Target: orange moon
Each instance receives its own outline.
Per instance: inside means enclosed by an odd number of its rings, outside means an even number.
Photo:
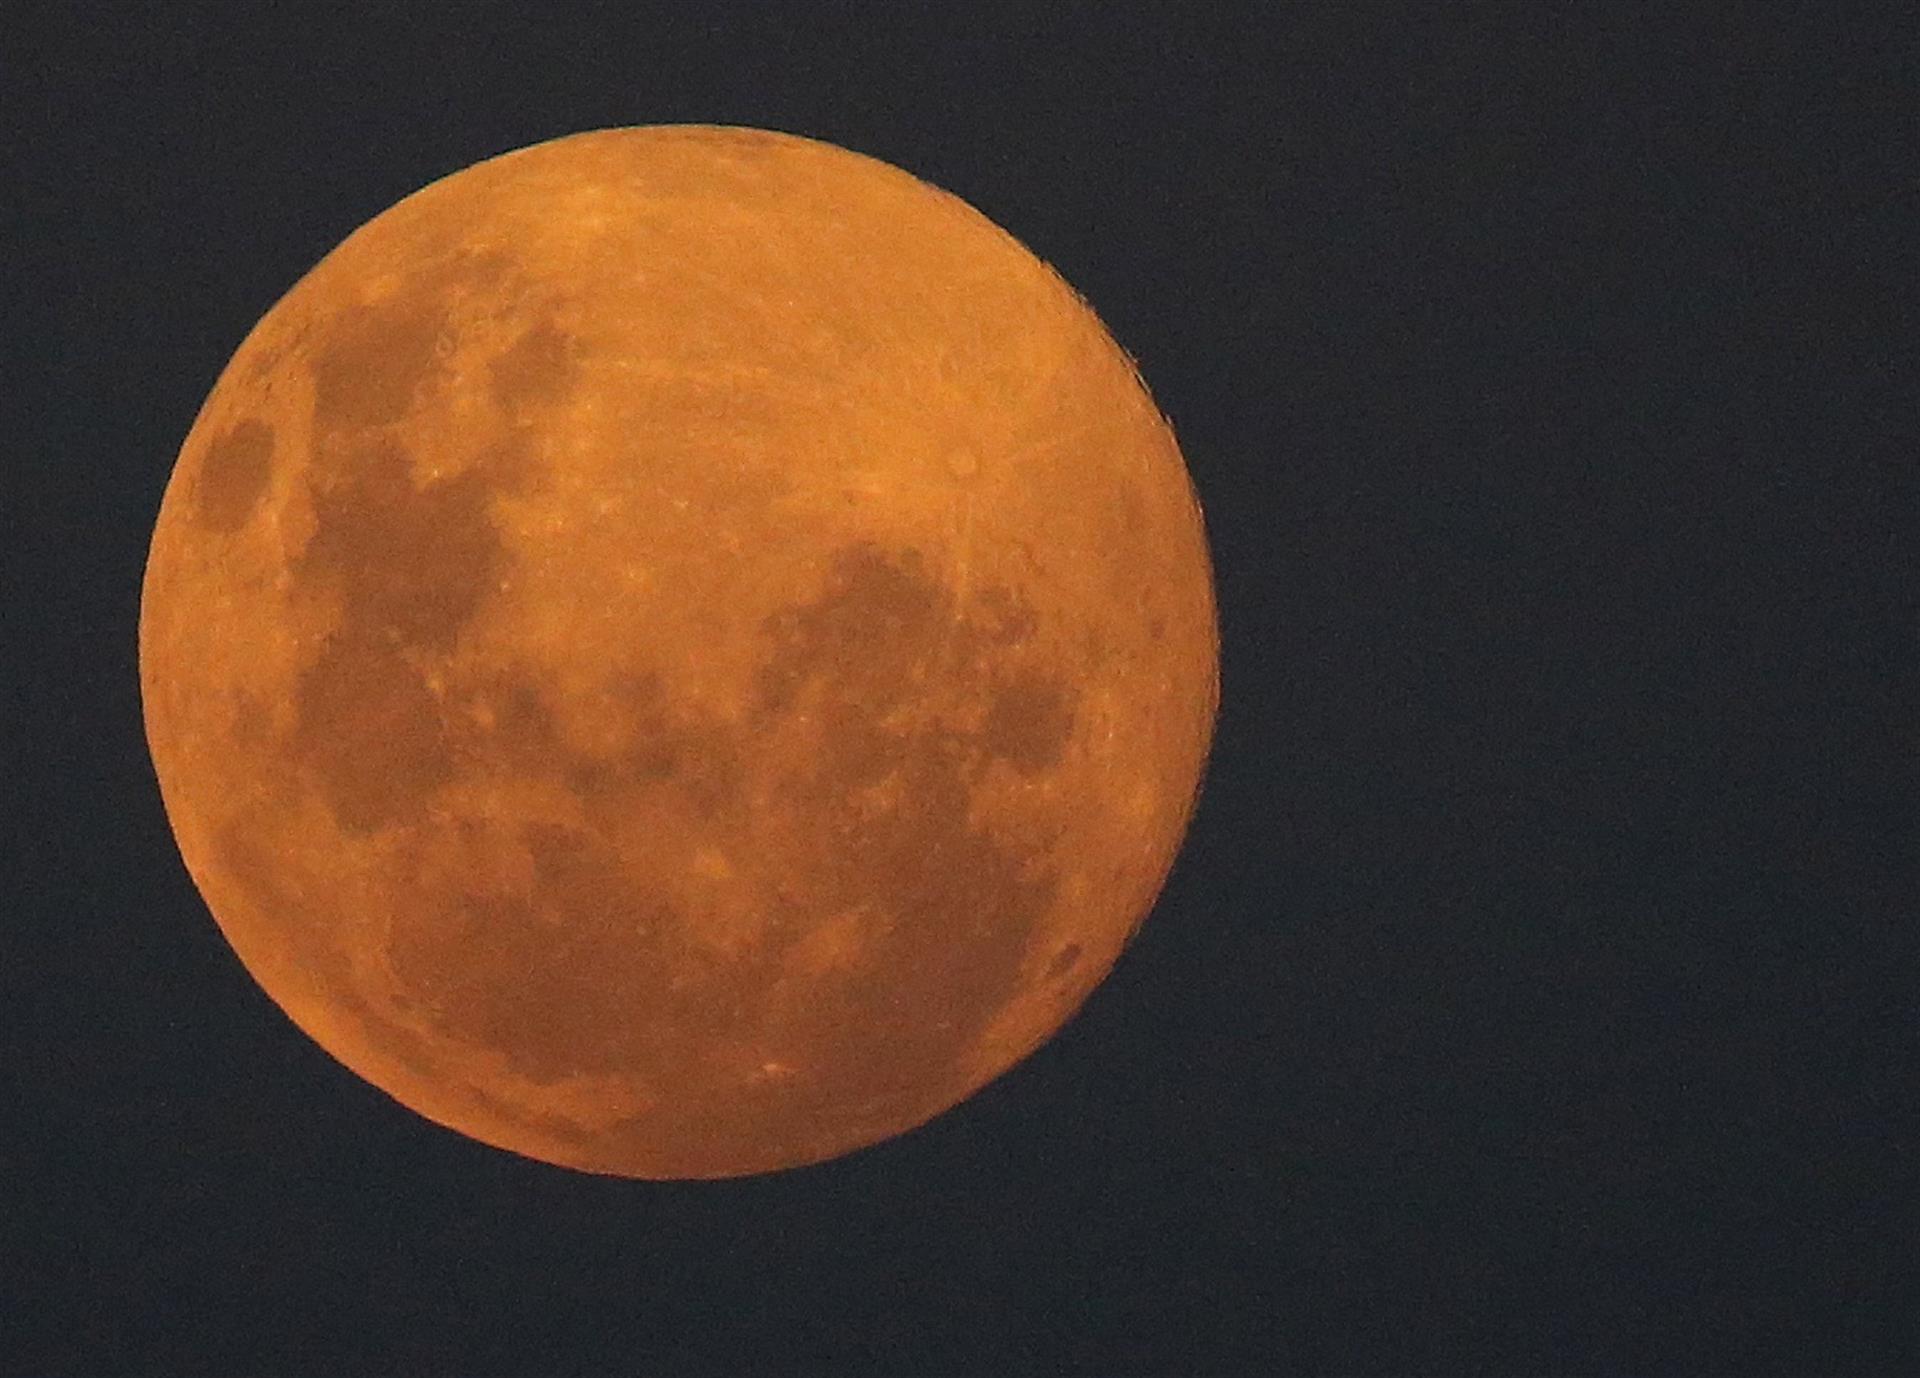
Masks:
[[[818,1162],[909,1130],[953,1106],[1047,1040],[1102,980],[1158,896],[1189,822],[1217,715],[1218,627],[1203,517],[1175,438],[1122,350],[1060,277],[970,206],[890,165],[804,138],[734,128],[675,125],[582,133],[493,158],[426,186],[352,233],[267,312],[224,369],[182,447],[157,518],[142,590],[139,651],[145,727],[166,810],[187,867],[227,939],[258,984],[328,1053],[406,1106],[481,1142],[580,1170],[645,1178],[721,1178]]]

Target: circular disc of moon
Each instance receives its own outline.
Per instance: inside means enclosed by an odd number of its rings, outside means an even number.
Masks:
[[[726,1177],[817,1162],[909,1130],[956,1104],[1045,1041],[1107,973],[1163,886],[1195,802],[1217,706],[1217,616],[1201,511],[1170,428],[1096,315],[1045,265],[962,201],[882,162],[792,135],[690,125],[606,130],[523,148],[430,184],[352,233],[266,314],[225,368],[184,443],[156,521],[141,599],[140,667],[147,734],[169,820],[192,878],[246,969],[299,1026],[346,1066],[420,1114],[488,1144],[577,1169],[644,1178]]]

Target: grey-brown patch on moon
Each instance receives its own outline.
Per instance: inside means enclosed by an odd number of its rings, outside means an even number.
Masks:
[[[603,841],[580,830],[536,822],[523,825],[510,839],[480,834],[466,821],[469,846],[523,848],[532,866],[526,887],[482,892],[425,885],[395,917],[387,953],[402,995],[441,1033],[499,1053],[524,1076],[547,1083],[575,1073],[618,1070],[649,1054],[649,1033],[659,1028],[668,966],[666,937],[679,925],[679,918],[659,899],[638,894]]]
[[[439,362],[435,347],[445,317],[431,296],[420,294],[384,304],[351,306],[331,325],[326,344],[313,361],[315,425],[323,433],[392,424],[409,414],[417,389]]]
[[[808,683],[831,688],[842,707],[880,710],[903,699],[916,672],[923,675],[941,646],[940,635],[952,620],[938,584],[928,577],[918,550],[894,555],[864,542],[836,551],[827,591],[818,601],[785,609],[766,620],[765,629],[773,643],[772,653],[757,675],[761,708],[777,712],[789,710]],[[857,714],[849,724],[858,729],[863,721]]]
[[[517,414],[528,408],[555,401],[573,388],[578,370],[575,341],[550,321],[543,321],[526,331],[502,354],[489,364],[489,382],[494,399],[508,414]]]
[[[311,774],[343,833],[361,836],[391,824],[409,821],[455,775],[439,705],[418,671],[390,644],[358,630],[338,632],[299,677],[292,749]]]
[[[1007,761],[1022,774],[1033,774],[1058,765],[1072,734],[1074,715],[1072,692],[1057,679],[1026,669],[1017,672],[994,691],[993,701],[982,733],[988,752]]]
[[[234,532],[246,523],[268,488],[275,438],[273,429],[262,421],[250,418],[242,421],[207,445],[194,491],[194,516],[199,526],[222,534]]]
[[[473,469],[420,487],[415,482],[407,454],[391,441],[375,441],[359,446],[334,484],[312,492],[315,532],[296,563],[296,591],[328,590],[340,599],[340,625],[346,632],[403,647],[444,652],[451,648],[481,602],[496,590],[509,557],[491,513],[492,476]]]
[[[816,724],[815,747],[787,780],[789,796],[809,821],[810,854],[792,859],[790,874],[807,877],[801,915],[815,923],[842,912],[869,915],[849,970],[817,977],[804,1021],[803,1062],[837,1069],[832,1102],[810,1100],[796,1087],[794,1134],[843,1135],[868,1114],[885,1119],[964,1092],[954,1083],[961,1058],[1001,1004],[1013,994],[1031,930],[1053,902],[1057,881],[1043,856],[1015,851],[971,825],[972,782],[993,744],[918,710],[930,684],[961,704],[986,688],[979,632],[918,553],[855,544],[839,551],[823,594],[768,619],[772,651],[759,676],[761,711]]]
[[[412,278],[405,293],[372,302],[355,303],[338,310],[321,330],[311,364],[315,429],[321,436],[395,424],[412,415],[423,391],[445,377],[449,358],[461,350],[459,306],[478,319],[480,305],[512,291],[509,257],[498,253],[467,253],[455,255]]]
[[[338,602],[337,628],[299,677],[293,750],[313,775],[344,831],[363,833],[409,819],[456,774],[443,705],[427,684],[420,658],[449,652],[483,600],[495,590],[509,557],[490,513],[491,474],[476,469],[418,487],[405,452],[390,440],[375,438],[357,447],[332,486],[313,489],[314,532],[294,566],[297,597],[327,596]]]
[[[1046,980],[1057,980],[1069,973],[1078,963],[1083,953],[1082,946],[1076,942],[1070,942],[1061,948],[1049,964],[1046,973]]]

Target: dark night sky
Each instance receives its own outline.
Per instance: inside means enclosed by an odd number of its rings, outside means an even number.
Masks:
[[[1804,21],[1714,25],[1715,6],[1538,4],[1506,13],[1304,0],[1260,5],[475,5],[440,23],[403,4],[301,23],[287,6],[17,4],[0,72],[7,349],[4,580],[11,878],[0,964],[0,1374],[260,1375],[1615,1373],[1916,1372],[1920,1286],[1909,1262],[1916,1045],[1914,456],[1912,267],[1890,189],[1913,176],[1916,47],[1822,7]],[[729,1183],[652,1184],[583,1177],[480,1147],[417,1118],[335,1064],[282,1017],[231,956],[179,862],[143,747],[134,633],[145,544],[175,452],[230,351],[293,281],[354,227],[432,179],[507,149],[591,127],[686,120],[803,132],[889,160],[963,196],[1061,270],[1132,353],[1179,433],[1210,523],[1224,623],[1223,711],[1205,797],[1161,905],[1108,981],[1055,1042],[971,1101],[915,1134],[812,1170]]]

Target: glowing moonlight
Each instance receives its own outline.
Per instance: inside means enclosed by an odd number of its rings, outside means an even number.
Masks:
[[[300,1026],[342,1062],[419,1113],[490,1144],[579,1169],[644,1177],[720,1177],[811,1163],[908,1130],[958,1102],[1048,1038],[1103,977],[1158,894],[1188,821],[1216,716],[1217,627],[1202,519],[1175,441],[1122,352],[1066,284],[975,210],[895,168],[821,143],[744,129],[661,127],[585,133],[494,158],[424,188],[353,233],[268,312],[225,369],[186,440],[157,521],[142,596],[140,658],[147,733],[170,820],[193,878],[247,969]]]

